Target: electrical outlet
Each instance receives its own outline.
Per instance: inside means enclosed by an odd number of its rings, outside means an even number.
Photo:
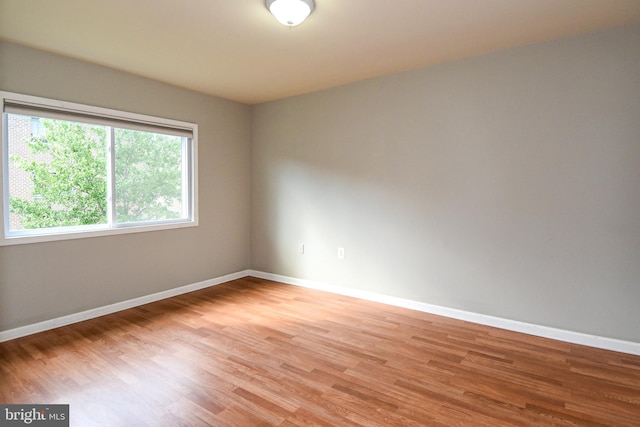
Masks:
[[[298,246],[298,254],[304,254],[304,245],[303,243],[299,243]]]
[[[345,251],[344,248],[338,248],[337,255],[339,259],[344,259],[345,255]]]

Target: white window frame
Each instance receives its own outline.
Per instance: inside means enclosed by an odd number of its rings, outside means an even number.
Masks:
[[[198,226],[197,144],[198,136],[198,124],[81,104],[15,93],[0,91],[1,106],[0,115],[0,188],[1,198],[0,221],[0,246],[43,242],[163,230]],[[183,177],[188,183],[184,196],[188,196],[187,218],[157,221],[149,221],[137,223],[113,223],[113,213],[109,207],[109,217],[106,224],[69,227],[62,227],[31,230],[10,231],[9,212],[10,207],[8,159],[8,133],[5,109],[7,105],[23,107],[27,110],[41,110],[49,113],[58,112],[62,118],[72,120],[75,115],[98,124],[112,124],[117,127],[126,127],[146,131],[161,129],[191,135],[182,154],[186,166]],[[113,162],[110,163],[108,174],[108,197],[110,198],[113,190],[112,173]],[[108,199],[108,207],[113,204]]]

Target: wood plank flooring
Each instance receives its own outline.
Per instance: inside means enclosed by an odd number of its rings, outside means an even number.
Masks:
[[[0,344],[0,403],[70,403],[71,426],[357,426],[640,426],[640,357],[574,345],[259,279],[247,278],[95,319]]]

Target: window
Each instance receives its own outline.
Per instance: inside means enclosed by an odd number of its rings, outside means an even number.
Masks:
[[[197,225],[196,158],[197,125],[189,123],[22,95],[0,92],[2,99],[2,151],[1,174],[3,234],[0,245],[27,243],[111,234],[146,231]]]

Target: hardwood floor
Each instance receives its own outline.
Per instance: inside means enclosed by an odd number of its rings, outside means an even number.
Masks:
[[[0,403],[70,403],[71,426],[307,426],[520,426],[535,425],[640,426],[640,357],[574,345],[259,279],[243,278],[226,284],[0,344]]]

